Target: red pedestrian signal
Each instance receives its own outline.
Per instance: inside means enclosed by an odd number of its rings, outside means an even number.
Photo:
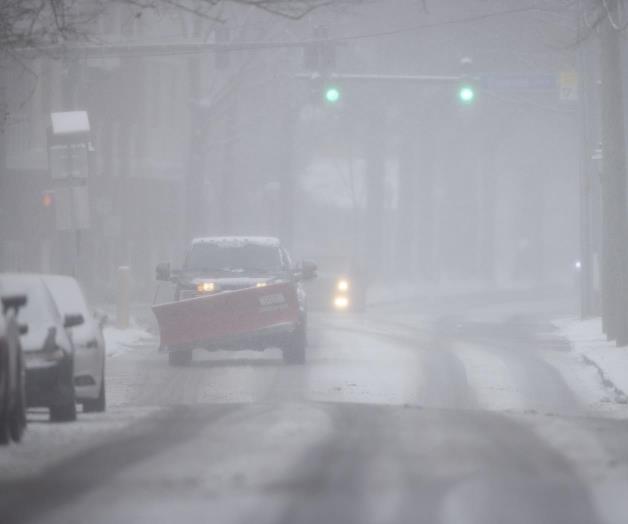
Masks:
[[[41,202],[44,208],[49,208],[53,205],[54,201],[53,193],[51,191],[47,191],[43,193]]]

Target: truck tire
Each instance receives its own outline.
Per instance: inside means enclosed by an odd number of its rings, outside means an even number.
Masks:
[[[282,349],[283,359],[284,363],[290,365],[301,365],[305,364],[306,356],[306,349],[307,343],[305,326],[300,324],[294,332],[289,335],[287,340]]]
[[[169,363],[171,366],[178,367],[188,366],[192,361],[193,354],[191,349],[170,349],[168,353]]]

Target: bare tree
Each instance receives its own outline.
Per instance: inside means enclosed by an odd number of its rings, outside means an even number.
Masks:
[[[120,0],[123,2],[141,8],[157,8],[168,6],[190,12],[208,18],[217,19],[216,8],[223,4],[229,3],[246,6],[250,6],[290,19],[300,19],[313,11],[322,7],[352,2],[357,3],[361,0]]]
[[[29,48],[52,44],[67,40],[79,38],[81,32],[81,28],[105,8],[105,4],[100,0],[89,2],[82,2],[78,0],[3,0],[0,4],[0,51],[9,51],[19,48]]]
[[[104,13],[114,4],[123,4],[137,10],[135,14],[140,17],[144,10],[159,10],[168,9],[179,10],[197,15],[207,19],[221,21],[219,7],[226,4],[249,6],[289,19],[299,19],[321,7],[346,3],[359,3],[364,0],[109,0],[1,0],[0,5],[0,53],[5,53],[24,48],[35,48],[88,38],[88,24]]]

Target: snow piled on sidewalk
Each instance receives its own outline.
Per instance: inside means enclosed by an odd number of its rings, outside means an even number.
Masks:
[[[628,403],[628,348],[616,346],[615,342],[608,342],[602,332],[601,319],[597,318],[582,320],[574,318],[558,320],[554,322],[563,336],[569,340],[575,353],[585,362],[597,368],[603,383],[608,388],[614,390],[616,402]]]
[[[125,329],[121,329],[114,326],[105,326],[103,333],[105,339],[107,356],[110,357],[126,352],[134,348],[156,344],[156,340],[154,336],[140,327],[134,326]]]

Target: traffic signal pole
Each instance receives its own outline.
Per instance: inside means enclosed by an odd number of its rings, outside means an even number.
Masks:
[[[578,50],[578,77],[580,81],[579,113],[580,127],[580,155],[579,162],[580,204],[579,208],[580,222],[580,259],[579,274],[580,314],[581,318],[588,318],[596,314],[596,305],[594,287],[594,223],[594,197],[593,186],[595,182],[592,170],[592,157],[594,140],[590,115],[592,106],[592,81],[589,63],[588,50],[582,43]]]
[[[384,137],[386,136],[385,123],[379,111],[372,109],[367,117],[367,132],[364,144],[365,149],[366,167],[366,242],[365,256],[368,262],[367,275],[371,278],[377,275],[382,268],[383,264],[384,207],[385,189],[384,177],[385,173]]]
[[[602,180],[603,220],[602,300],[605,332],[610,340],[615,340],[620,347],[628,344],[628,250],[626,244],[628,240],[625,143],[621,52],[620,45],[621,33],[613,28],[609,19],[603,23],[600,31],[601,99],[603,165]],[[609,18],[617,14],[618,2],[609,0]]]
[[[296,181],[294,144],[295,146],[295,136],[298,114],[290,91],[285,93],[282,120],[282,142],[278,159],[279,171],[280,195],[278,235],[283,245],[289,250],[293,249],[294,239],[295,205]]]

